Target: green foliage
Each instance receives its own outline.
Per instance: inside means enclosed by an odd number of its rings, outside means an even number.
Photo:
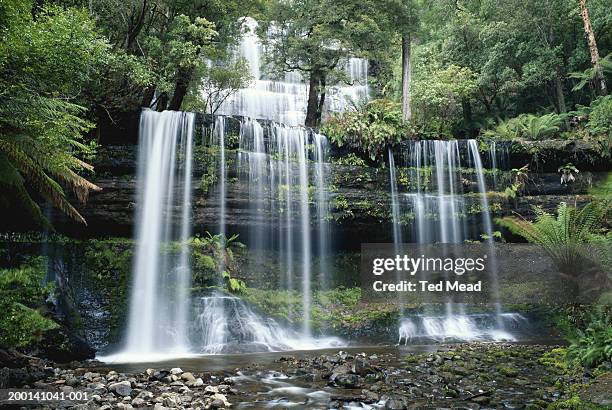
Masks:
[[[476,76],[471,69],[453,64],[443,67],[432,61],[431,50],[421,51],[424,55],[417,59],[416,73],[412,89],[414,108],[414,117],[421,133],[432,138],[453,138],[453,131],[460,128],[463,121],[463,104],[472,100],[477,90]]]
[[[603,135],[612,138],[612,96],[605,96],[593,101],[591,105],[591,111],[589,117],[587,126],[591,134],[596,135]]]
[[[524,137],[531,140],[538,140],[553,135],[559,131],[563,120],[561,116],[552,113],[539,116],[528,114],[521,117],[520,125],[521,127],[521,132]]]
[[[609,205],[592,202],[580,209],[568,206],[564,201],[557,207],[557,217],[545,212],[539,208],[534,208],[536,215],[535,223],[522,218],[506,217],[497,220],[499,224],[509,229],[514,233],[524,237],[528,242],[542,245],[561,271],[572,274],[577,274],[583,271],[585,259],[597,264],[607,263],[608,258],[600,258],[610,251],[611,240],[612,236],[600,234],[600,230],[609,210]]]
[[[346,288],[341,286],[341,287],[324,291],[316,292],[316,301],[325,307],[331,307],[334,305],[342,305],[348,307],[355,307],[362,297],[361,288],[356,287],[352,288]]]
[[[612,317],[609,306],[597,306],[591,314],[587,325],[585,329],[577,329],[575,336],[570,338],[572,343],[568,349],[569,356],[577,359],[584,365],[588,367],[595,367],[603,362],[612,360]]]
[[[86,247],[84,256],[87,266],[99,281],[114,281],[118,276],[123,277],[128,277],[131,269],[133,253],[132,248],[133,244],[131,240],[114,239],[112,240],[92,240],[88,242],[88,246]]]
[[[222,64],[218,63],[205,68],[203,77],[201,83],[201,87],[193,89],[193,93],[199,96],[203,94],[202,109],[199,111],[204,111],[214,115],[223,103],[233,94],[242,88],[247,88],[253,80],[249,70],[248,64],[245,59],[241,58],[226,64]],[[195,108],[201,108],[197,106]]]
[[[340,165],[359,166],[365,166],[367,165],[365,161],[354,153],[353,154],[352,152],[347,155],[343,156],[339,158],[336,158],[332,161],[336,164]]]
[[[541,116],[537,116],[532,114],[524,114],[514,118],[505,121],[501,121],[494,129],[484,131],[483,135],[487,137],[503,140],[510,140],[522,138],[534,141],[553,136],[559,132],[563,123],[565,116],[550,113]]]
[[[510,199],[515,199],[520,196],[524,194],[525,189],[529,170],[527,164],[520,168],[514,168],[511,170],[513,179],[513,183],[508,187],[506,188],[505,192],[506,196]]]
[[[587,84],[593,85],[597,78],[598,74],[594,67],[589,67],[583,71],[573,72],[569,73],[568,77],[579,81],[572,89],[572,91],[579,91],[583,89]],[[599,60],[600,67],[604,75],[607,74],[612,74],[612,54],[608,54],[607,56]]]
[[[44,317],[37,309],[44,301],[51,291],[51,287],[45,287],[41,285],[44,275],[44,260],[39,259],[30,264],[16,268],[0,270],[0,309],[2,313],[0,317],[0,348],[6,349],[25,346],[39,339],[43,332],[57,327],[56,323]]]
[[[224,286],[230,293],[243,293],[247,288],[245,282],[232,276],[232,271],[236,270],[233,250],[237,248],[244,248],[245,245],[238,241],[238,235],[235,234],[229,237],[219,234],[213,235],[208,231],[204,237],[196,236],[190,240],[193,274],[193,282],[195,286]]]
[[[330,140],[334,144],[339,147],[345,147],[356,150],[374,160],[381,160],[386,151],[387,147],[395,145],[405,138],[409,132],[408,124],[403,120],[400,105],[387,100],[373,100],[356,110],[333,115],[326,121],[321,130]]]
[[[306,126],[319,126],[322,112],[323,99],[328,85],[346,83],[349,79],[342,68],[349,58],[357,56],[363,57],[386,56],[384,52],[389,41],[390,18],[397,17],[388,15],[390,2],[375,0],[362,1],[358,3],[351,0],[322,0],[316,1],[302,0],[288,1],[276,0],[268,3],[264,17],[260,23],[259,32],[265,43],[266,49],[266,64],[274,74],[280,77],[287,71],[299,71],[310,85],[310,96],[306,116]],[[395,2],[396,9],[401,8],[401,2]]]
[[[100,189],[77,173],[91,171],[92,167],[83,161],[93,154],[95,145],[84,141],[83,136],[93,125],[84,118],[86,109],[77,103],[85,96],[83,90],[98,74],[99,66],[107,54],[108,44],[95,30],[94,23],[83,11],[52,6],[39,10],[34,21],[31,10],[31,1],[18,0],[7,10],[14,15],[2,28],[0,46],[0,156],[0,183],[13,200],[17,197],[38,223],[48,224],[39,206],[30,195],[34,192],[73,219],[85,223],[84,219],[67,199],[62,185],[69,186],[82,203],[87,199],[88,191]]]
[[[223,271],[222,276],[224,280],[226,289],[231,293],[235,293],[239,294],[244,292],[247,288],[245,282],[239,279],[233,278],[229,272]]]

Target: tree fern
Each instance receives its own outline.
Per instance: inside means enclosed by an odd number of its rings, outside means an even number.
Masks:
[[[92,155],[91,145],[83,137],[94,126],[86,118],[87,107],[82,106],[83,91],[91,81],[99,78],[97,71],[107,55],[108,44],[95,29],[95,24],[85,11],[55,6],[45,6],[37,10],[35,22],[28,1],[10,2],[13,16],[3,28],[0,46],[0,182],[5,199],[20,201],[35,220],[45,223],[44,215],[35,200],[44,199],[74,220],[85,223],[83,218],[67,198],[64,189],[72,189],[79,201],[84,202],[90,191],[100,189],[82,176],[81,172],[90,172],[92,167],[82,160]]]
[[[520,217],[507,217],[497,220],[501,225],[507,228],[512,232],[525,238],[528,242],[542,245],[558,266],[563,272],[575,274],[585,260],[589,260],[600,265],[605,264],[606,258],[600,259],[599,257],[605,250],[598,252],[592,252],[596,245],[602,247],[602,237],[598,231],[607,209],[594,202],[588,204],[580,209],[569,206],[563,202],[558,205],[556,217],[538,208],[534,208],[535,216],[535,223]]]
[[[552,113],[540,116],[529,114],[519,117],[522,118],[521,123],[521,133],[526,137],[532,140],[537,140],[551,135],[556,133],[560,130],[560,126],[562,122],[562,119],[559,115]]]

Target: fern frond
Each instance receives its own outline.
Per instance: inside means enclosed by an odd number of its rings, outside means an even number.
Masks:
[[[38,192],[54,206],[59,209],[71,218],[86,225],[84,218],[79,213],[69,202],[65,197],[63,190],[60,185],[52,179],[26,154],[16,145],[4,138],[0,138],[0,150],[10,159],[14,166],[21,174]]]

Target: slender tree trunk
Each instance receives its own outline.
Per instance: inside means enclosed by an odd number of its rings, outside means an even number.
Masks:
[[[318,101],[317,116],[317,126],[320,126],[325,102],[326,94],[326,79],[324,75],[322,75],[319,84],[320,96]]]
[[[563,89],[563,87],[560,76],[558,74],[555,78],[555,85],[557,101],[557,105],[559,113],[563,113],[567,111],[566,106]]]
[[[412,116],[411,101],[411,94],[410,90],[411,84],[411,34],[404,34],[402,37],[402,108],[403,118],[406,120],[411,120]]]
[[[154,85],[147,87],[144,91],[141,106],[142,107],[150,108],[155,94],[155,89],[156,89],[155,85]]]
[[[168,95],[165,91],[158,97],[156,105],[156,111],[161,112],[165,110],[167,106],[169,98],[168,99]]]
[[[190,82],[193,73],[193,69],[178,69],[177,76],[175,84],[175,88],[171,99],[168,108],[170,110],[178,111],[181,108],[182,102],[187,92],[188,86]]]
[[[314,70],[310,72],[309,86],[307,106],[307,111],[306,115],[305,124],[308,127],[316,127],[318,120],[319,98],[319,88],[321,76],[319,70]]]
[[[588,11],[586,0],[579,0],[581,14],[584,25],[584,30],[587,37],[587,40],[591,57],[591,62],[595,72],[595,79],[599,93],[604,96],[608,94],[607,88],[600,63],[599,62],[599,54]]]
[[[470,101],[466,98],[463,98],[461,102],[462,106],[463,115],[464,123],[464,127],[467,135],[470,136],[472,135],[472,109]]]

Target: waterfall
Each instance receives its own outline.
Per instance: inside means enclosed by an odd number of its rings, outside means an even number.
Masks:
[[[415,243],[422,244],[438,243],[442,245],[447,244],[459,244],[468,239],[479,240],[482,234],[487,235],[487,242],[492,245],[492,226],[483,167],[476,140],[450,141],[428,140],[430,141],[411,141],[402,146],[400,154],[403,160],[403,166],[400,170],[408,183],[403,192],[398,194],[397,173],[393,153],[389,151],[390,185],[394,243],[397,249],[404,234],[401,229],[405,228]],[[455,304],[450,296],[446,305],[445,314],[441,316],[430,314],[415,318],[402,317],[399,330],[400,340],[406,342],[415,337],[426,337],[434,339],[451,339],[471,340],[485,338],[512,339],[504,330],[500,306],[498,302],[497,283],[494,258],[488,262],[494,268],[491,277],[491,283],[496,311],[494,322],[498,325],[494,327],[488,325],[483,330],[471,315],[466,315],[462,304]],[[469,220],[464,196],[465,186],[470,187],[474,181],[477,189],[481,212],[480,218]],[[473,167],[475,181],[466,180],[461,172],[463,164]],[[402,224],[402,215],[409,221]]]
[[[497,170],[504,170],[508,169],[509,156],[511,143],[507,141],[499,143],[495,141],[491,141],[489,144],[489,162],[491,166],[492,170],[494,170],[493,175],[493,189],[497,191],[500,187],[499,178]]]
[[[329,286],[328,277],[329,267],[328,260],[329,256],[330,238],[331,233],[328,221],[330,217],[328,185],[326,183],[329,179],[329,173],[325,163],[328,147],[327,139],[323,136],[319,134],[314,134],[315,150],[316,174],[315,186],[316,192],[316,204],[318,227],[318,241],[319,271],[317,278],[319,284],[324,290]]]
[[[140,122],[138,165],[138,184],[137,211],[135,231],[136,240],[127,332],[124,349],[119,355],[134,360],[151,357],[161,353],[184,354],[189,351],[189,338],[187,332],[189,320],[189,289],[191,277],[188,241],[190,235],[191,201],[192,146],[195,114],[167,111],[161,113],[143,109]],[[180,245],[178,255],[171,248],[171,244],[176,242]]]
[[[195,340],[200,341],[201,345],[195,347],[199,352],[207,354],[221,354],[225,353],[256,352],[311,349],[333,344],[334,339],[319,340],[315,345],[312,339],[306,339],[300,334],[281,325],[270,317],[263,317],[255,312],[247,303],[238,297],[216,293],[209,296],[201,297],[196,301],[195,312],[194,330]]]
[[[248,88],[242,89],[228,98],[221,106],[217,113],[225,115],[233,115],[270,120],[292,126],[304,124],[307,106],[308,86],[299,72],[295,71],[286,73],[283,78],[274,78],[267,75],[263,66],[261,56],[265,51],[255,32],[258,25],[254,19],[246,17],[243,24],[243,32],[240,45],[235,52],[236,57],[242,57],[248,62],[251,76],[255,79]],[[338,112],[346,110],[353,105],[367,100],[369,96],[368,75],[368,65],[367,60],[356,58],[351,58],[346,61],[344,68],[348,80],[346,85],[340,84],[329,87],[326,93],[325,112]]]
[[[328,223],[328,192],[325,160],[326,162],[327,139],[323,136],[299,127],[291,127],[273,123],[266,127],[267,145],[264,140],[264,129],[255,119],[245,119],[242,124],[240,137],[239,160],[239,172],[249,190],[249,204],[252,213],[263,220],[249,229],[249,243],[256,249],[272,249],[275,243],[280,244],[281,262],[285,264],[284,289],[294,290],[296,277],[302,278],[299,290],[302,295],[302,334],[306,337],[311,337],[310,316],[312,297],[313,264],[312,233],[314,228],[318,230],[319,283],[323,286],[326,281],[326,268],[324,258],[328,251],[330,233]],[[279,228],[277,238],[272,238],[269,224],[274,221]],[[311,216],[313,209],[317,216],[315,226],[311,227]],[[309,186],[314,186],[314,193],[312,196]],[[314,170],[310,164],[314,161]],[[315,202],[311,210],[311,201]],[[309,147],[314,147],[313,153]]]
[[[237,165],[238,184],[249,193],[248,211],[257,221],[247,228],[248,270],[265,263],[263,254],[278,249],[280,253],[280,263],[285,265],[285,276],[279,288],[300,291],[302,295],[302,326],[299,332],[259,314],[239,297],[217,292],[197,299],[194,303],[194,316],[196,320],[190,331],[194,345],[193,350],[200,353],[211,354],[245,351],[263,351],[316,348],[339,344],[336,338],[313,338],[311,334],[310,315],[312,296],[313,265],[312,231],[317,228],[318,250],[320,259],[318,281],[322,289],[325,285],[327,268],[320,256],[328,252],[330,230],[328,225],[327,138],[300,127],[290,127],[274,123],[263,126],[255,119],[245,118],[241,120],[238,144]],[[220,213],[219,232],[226,235],[227,167],[225,149],[225,117],[219,115],[216,119],[211,145],[218,147],[219,169],[218,187]],[[312,212],[316,212],[316,223],[311,227]]]

